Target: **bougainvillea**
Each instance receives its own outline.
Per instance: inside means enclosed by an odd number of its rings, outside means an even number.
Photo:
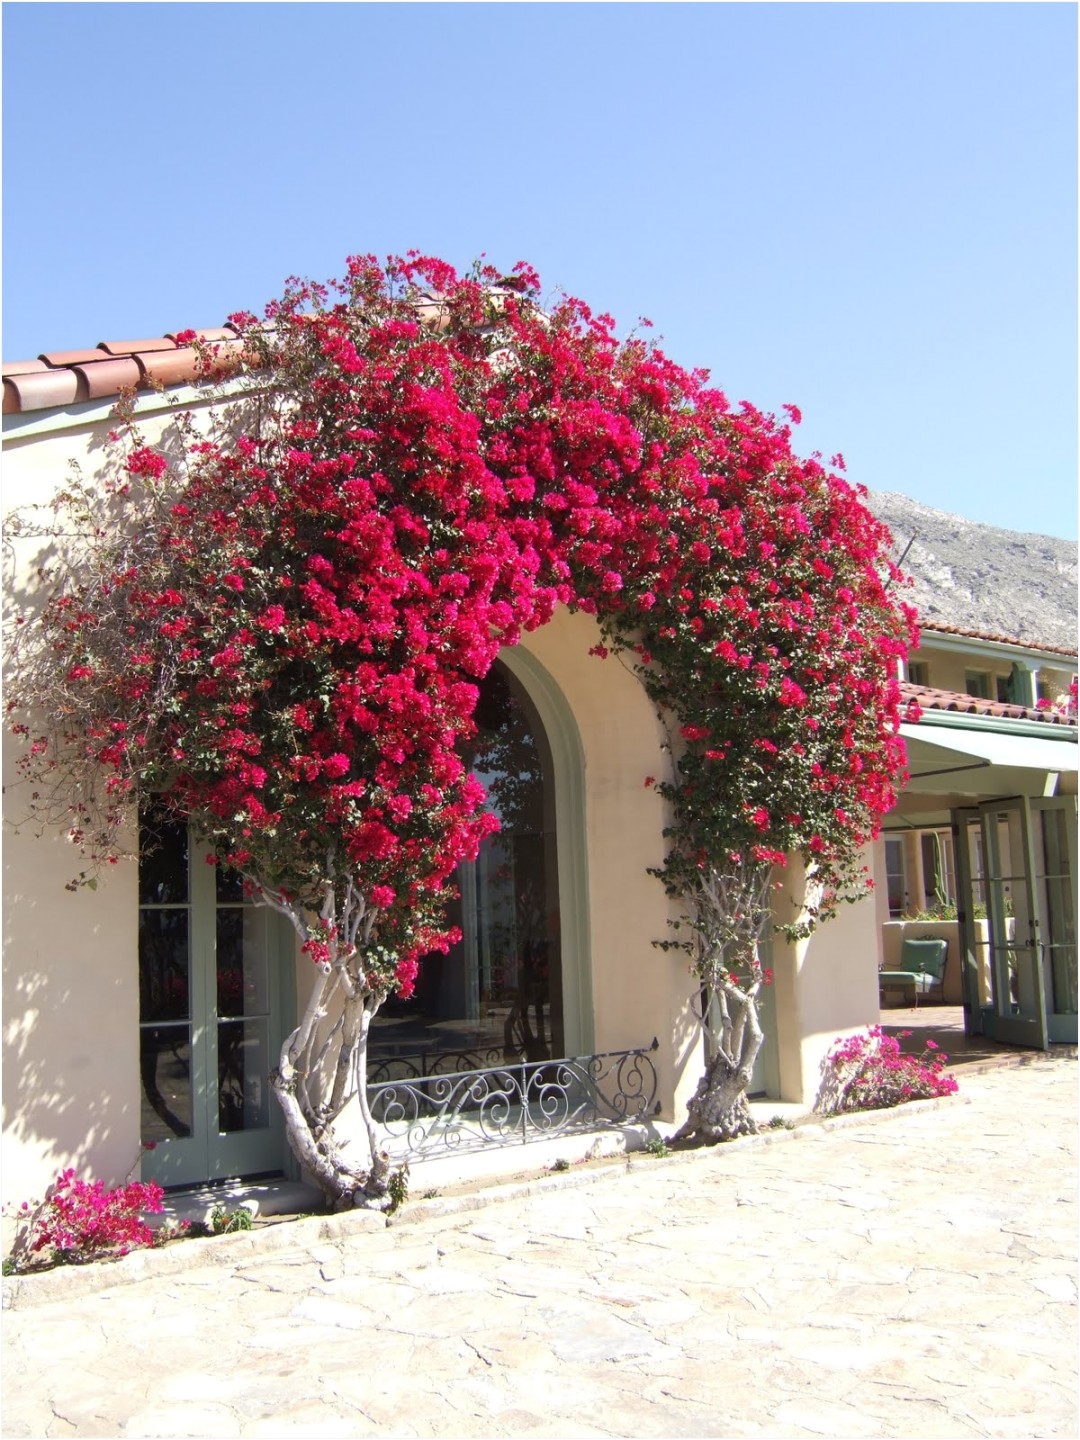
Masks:
[[[944,1097],[956,1093],[958,1087],[954,1076],[946,1072],[947,1057],[931,1039],[919,1056],[903,1054],[899,1041],[911,1034],[904,1030],[898,1037],[885,1034],[879,1025],[836,1040],[823,1060],[821,1086],[815,1109],[822,1114],[831,1115],[869,1109],[890,1108],[912,1100]]]
[[[51,596],[18,652],[14,705],[40,807],[71,779],[79,788],[71,834],[95,867],[113,860],[131,796],[155,790],[246,879],[253,896],[287,914],[320,972],[310,1007],[285,1046],[275,1084],[299,1159],[337,1200],[386,1189],[362,1085],[367,1025],[389,992],[409,993],[423,953],[452,942],[442,909],[455,870],[495,823],[461,760],[481,682],[499,651],[567,605],[597,616],[600,658],[614,651],[638,673],[672,737],[656,782],[671,808],[664,882],[683,908],[681,944],[722,1016],[709,1074],[736,1082],[720,1125],[699,1115],[701,1134],[736,1133],[755,1045],[759,956],[774,868],[797,854],[811,867],[816,898],[799,923],[811,926],[860,887],[860,850],[893,800],[902,765],[895,663],[911,638],[910,618],[889,588],[888,536],[838,474],[792,455],[789,426],[725,397],[641,338],[619,342],[611,319],[570,298],[541,310],[536,274],[520,265],[509,278],[482,268],[463,278],[440,262],[415,256],[381,266],[370,257],[350,259],[345,279],[322,286],[292,281],[262,321],[232,316],[246,341],[246,363],[213,427],[187,420],[167,442],[147,444],[128,405],[116,423],[123,464],[111,487],[73,481],[57,501],[67,547]],[[333,1122],[354,1095],[366,1117],[373,1151],[361,1167],[346,1160],[333,1138]],[[27,708],[61,719],[40,727],[25,718]]]
[[[41,1202],[24,1202],[15,1213],[16,1234],[10,1259],[11,1269],[18,1271],[47,1263],[72,1264],[125,1255],[132,1249],[150,1246],[155,1242],[155,1232],[143,1221],[142,1214],[163,1212],[163,1189],[153,1182],[129,1182],[107,1190],[103,1181],[82,1180],[69,1168],[58,1175]]]

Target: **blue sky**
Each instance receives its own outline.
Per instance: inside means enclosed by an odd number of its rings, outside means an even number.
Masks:
[[[235,308],[261,309],[291,273],[320,278],[340,273],[346,254],[421,249],[465,268],[481,251],[500,266],[528,259],[551,291],[562,288],[615,315],[624,330],[648,315],[673,359],[707,368],[730,399],[802,407],[797,449],[845,454],[850,479],[997,525],[1077,537],[1077,10],[1072,4],[4,4],[4,357],[220,323]]]

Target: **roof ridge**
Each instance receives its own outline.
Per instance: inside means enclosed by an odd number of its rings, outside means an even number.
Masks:
[[[2,363],[3,413],[8,414],[62,407],[72,404],[117,396],[125,389],[145,390],[192,383],[206,374],[206,363],[197,346],[206,346],[219,369],[232,369],[242,360],[245,342],[238,327],[227,321],[225,326],[171,331],[162,336],[137,339],[103,340],[90,349],[46,351],[34,359]]]

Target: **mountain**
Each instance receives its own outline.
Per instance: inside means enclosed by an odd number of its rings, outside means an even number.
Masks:
[[[898,560],[913,539],[901,566],[915,583],[907,594],[925,624],[951,626],[1009,638],[1028,645],[1048,645],[1075,649],[1077,645],[1077,543],[1056,538],[1002,529],[943,512],[899,494],[871,491],[864,499],[871,512],[890,527],[894,541],[894,557]]]

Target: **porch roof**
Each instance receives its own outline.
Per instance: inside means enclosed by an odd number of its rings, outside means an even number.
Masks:
[[[969,761],[972,768],[998,767],[1056,773],[1076,772],[1078,768],[1078,753],[1075,730],[1055,735],[1010,734],[997,730],[912,724],[902,724],[900,731],[907,745],[911,781],[916,784],[921,774],[939,767],[947,767],[956,774],[958,761]]]

